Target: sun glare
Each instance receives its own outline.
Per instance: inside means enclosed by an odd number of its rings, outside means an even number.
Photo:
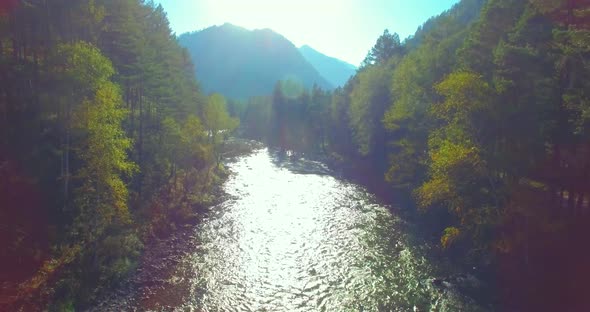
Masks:
[[[222,20],[208,21],[213,24],[220,24],[228,22],[251,30],[269,28],[291,40],[297,46],[308,44],[322,50],[330,50],[329,47],[342,46],[344,38],[339,35],[342,31],[340,22],[343,18],[350,19],[352,8],[352,4],[348,1],[327,0],[323,1],[304,0],[298,1],[276,1],[262,0],[244,1],[220,0],[218,1],[206,1],[203,10],[207,12],[224,12]],[[349,22],[362,26],[362,22],[353,19]],[[305,42],[298,39],[305,38]],[[334,11],[337,6],[338,10]]]

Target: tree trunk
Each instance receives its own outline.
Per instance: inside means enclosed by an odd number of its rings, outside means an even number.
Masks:
[[[568,192],[567,211],[568,215],[573,216],[575,215],[575,198],[576,194],[572,187],[568,191]]]
[[[143,112],[143,102],[141,92],[141,86],[137,91],[138,100],[139,108],[139,117],[138,115],[139,123],[139,131],[138,138],[139,136],[138,145],[138,165],[140,169],[143,169]],[[142,181],[143,175],[141,170],[139,176],[138,191],[138,196],[141,201],[142,198],[142,185],[143,185]]]
[[[527,269],[530,269],[530,258],[529,229],[529,218],[528,216],[524,216],[525,220],[525,238],[524,255],[524,259],[525,265]]]
[[[584,200],[584,196],[585,196],[584,192],[579,192],[578,194],[577,201],[576,201],[574,214],[576,217],[582,215],[582,208]]]
[[[17,41],[14,37],[12,40],[13,50],[13,59],[15,63],[18,63],[18,54]]]
[[[138,91],[139,113],[139,132],[138,153],[138,162],[141,168],[142,164],[143,143],[143,139],[144,131],[143,129],[144,125],[144,119],[143,104],[143,100],[142,100],[140,91]]]
[[[173,178],[174,182],[174,187],[176,190],[177,180],[177,165],[175,164],[173,164],[174,171],[173,174],[174,180]]]
[[[65,111],[65,139],[64,162],[64,207],[64,211],[66,211],[69,199],[69,189],[70,167],[70,158],[71,124],[70,99],[67,100]],[[73,97],[73,90],[72,92],[72,99]]]
[[[563,187],[561,187],[559,193],[559,203],[558,207],[561,214],[562,216],[563,214],[565,190]]]

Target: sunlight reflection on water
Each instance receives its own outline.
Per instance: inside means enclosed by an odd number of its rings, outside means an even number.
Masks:
[[[424,258],[407,245],[406,239],[399,230],[401,221],[390,214],[387,208],[377,204],[374,198],[360,187],[324,174],[314,174],[314,166],[322,169],[317,162],[297,163],[281,162],[265,148],[228,165],[234,173],[224,188],[233,198],[214,208],[211,214],[197,229],[197,237],[203,247],[187,260],[193,267],[193,299],[185,304],[184,308],[211,311],[380,311],[476,310],[475,306],[466,308],[464,300],[450,292],[434,289],[429,281],[434,271]]]

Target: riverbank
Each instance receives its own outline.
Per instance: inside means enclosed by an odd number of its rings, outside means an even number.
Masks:
[[[330,173],[346,181],[361,185],[374,195],[377,201],[387,207],[392,214],[401,218],[406,231],[411,232],[412,245],[423,246],[421,253],[430,260],[439,263],[441,268],[437,277],[432,280],[432,285],[443,291],[453,288],[467,295],[485,306],[498,306],[498,294],[496,290],[496,271],[494,265],[488,256],[472,257],[463,257],[467,252],[461,252],[456,249],[444,250],[440,244],[440,237],[445,227],[441,225],[440,219],[447,217],[443,210],[426,212],[422,212],[417,209],[410,193],[399,190],[394,190],[391,185],[386,182],[384,176],[369,163],[360,160],[354,161],[346,160],[334,154],[327,155],[323,153],[311,154],[306,154],[294,152],[284,152],[290,156],[284,158],[292,162],[313,161],[323,164]]]
[[[227,156],[230,163],[226,170],[232,173],[224,187],[223,202],[207,212],[196,223],[179,226],[168,238],[155,240],[148,245],[137,272],[90,311],[154,310],[195,309],[222,309],[225,305],[249,307],[252,311],[262,307],[270,311],[313,310],[319,308],[339,307],[347,311],[353,307],[358,308],[405,306],[420,311],[430,308],[474,307],[472,311],[482,311],[466,293],[464,285],[480,286],[477,279],[455,267],[432,258],[432,245],[416,238],[412,224],[386,211],[391,209],[363,187],[344,181],[321,162],[281,157],[280,153],[263,150],[252,153],[247,146],[257,149],[262,145],[240,142],[242,152]],[[276,295],[284,291],[294,292],[293,288],[297,289],[291,298]],[[275,305],[252,302],[271,300],[277,300]],[[273,276],[282,277],[283,282],[275,285]],[[267,287],[276,288],[277,293],[264,291]],[[251,270],[266,272],[261,276]],[[296,301],[302,306],[290,306]],[[236,291],[236,286],[246,292]]]
[[[219,169],[222,173],[223,178],[216,183],[212,191],[215,200],[205,207],[195,207],[191,218],[177,220],[171,224],[167,231],[156,237],[153,237],[146,243],[142,257],[137,269],[111,293],[107,294],[98,300],[99,303],[87,311],[122,311],[134,307],[139,307],[143,310],[168,310],[178,306],[189,299],[191,286],[188,279],[176,280],[169,277],[178,275],[178,271],[185,271],[184,276],[188,276],[191,269],[189,264],[182,261],[190,255],[198,251],[200,245],[195,236],[195,228],[211,208],[216,206],[228,199],[228,194],[223,191],[223,185],[231,174],[222,163]],[[230,138],[222,145],[221,152],[226,163],[230,162],[241,156],[247,155],[263,146],[260,142]]]
[[[209,169],[210,174],[196,175],[190,172],[179,172],[176,177],[163,182],[157,193],[150,194],[148,214],[135,217],[150,221],[142,224],[134,224],[130,230],[135,235],[133,240],[122,239],[112,244],[132,244],[137,251],[132,254],[125,255],[126,263],[121,267],[120,276],[107,282],[101,281],[91,294],[87,294],[88,300],[85,306],[89,307],[104,300],[105,296],[110,296],[113,289],[123,293],[127,289],[135,289],[139,285],[145,285],[145,294],[155,293],[159,288],[169,288],[162,281],[170,265],[174,265],[178,258],[193,248],[192,244],[193,240],[185,240],[188,234],[200,221],[209,208],[218,204],[226,199],[222,186],[230,175],[223,166]],[[67,310],[73,308],[71,298],[63,293],[72,284],[78,271],[81,246],[72,246],[55,252],[55,256],[42,262],[39,267],[28,276],[18,280],[4,280],[0,285],[0,310],[13,311],[22,311]],[[224,156],[229,158],[250,153],[257,146],[255,142],[228,140],[223,147]],[[193,188],[196,193],[185,193]],[[136,296],[147,300],[148,297]]]
[[[292,157],[278,151],[264,149],[237,161],[230,166],[235,173],[226,184],[226,191],[233,196],[219,207],[199,227],[198,237],[203,247],[189,259],[198,275],[194,281],[195,289],[199,289],[183,307],[195,307],[210,311],[229,309],[238,306],[245,311],[319,311],[396,310],[485,311],[466,296],[458,286],[459,280],[474,280],[456,268],[451,268],[427,256],[431,246],[416,239],[410,229],[412,225],[395,214],[364,187],[341,178],[320,162]]]

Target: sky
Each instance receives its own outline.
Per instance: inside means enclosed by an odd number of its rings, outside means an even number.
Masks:
[[[201,30],[214,25],[221,25],[227,22],[249,29],[258,29],[269,28],[284,36],[299,47],[306,44],[325,54],[348,62],[356,66],[360,64],[377,39],[386,28],[392,32],[397,32],[402,40],[415,32],[418,27],[430,17],[437,15],[450,8],[457,0],[289,0],[155,0],[156,3],[160,2],[167,13],[172,30],[179,35],[186,32]]]

